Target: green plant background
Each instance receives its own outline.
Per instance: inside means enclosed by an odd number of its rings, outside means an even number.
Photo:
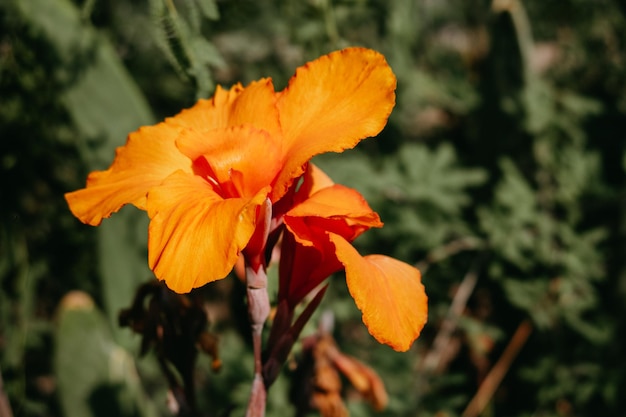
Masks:
[[[62,193],[82,187],[88,171],[105,168],[130,131],[173,114],[212,94],[214,87],[271,76],[282,89],[296,67],[329,51],[352,45],[368,46],[384,53],[398,78],[397,105],[384,132],[347,153],[317,157],[316,162],[338,182],[360,190],[385,223],[384,229],[370,231],[356,242],[361,253],[383,253],[420,266],[429,298],[429,323],[409,353],[398,353],[377,344],[368,334],[340,276],[334,277],[322,308],[335,313],[335,337],[343,351],[372,366],[385,382],[391,401],[382,416],[461,416],[487,374],[497,365],[520,323],[530,322],[532,330],[484,408],[483,416],[622,416],[626,411],[626,341],[623,336],[626,326],[626,7],[618,0],[439,0],[148,0],[141,1],[1,0],[0,9],[0,371],[15,416],[167,416],[166,387],[151,355],[139,358],[139,338],[116,324],[119,310],[130,305],[136,286],[152,278],[146,264],[146,215],[128,207],[96,229],[80,224],[67,209]],[[207,416],[243,415],[252,372],[251,348],[239,332],[235,311],[210,325],[219,336],[223,371],[212,372],[209,358],[201,358],[196,376],[200,407]],[[298,384],[288,366],[270,392],[268,416],[294,415],[289,400],[290,385]],[[228,282],[205,290],[209,305],[229,309]],[[353,416],[377,415],[346,387],[347,404]],[[90,295],[96,304],[60,305],[61,298],[75,289]],[[460,303],[460,311],[450,314],[453,300]],[[447,336],[443,345],[433,344],[437,337]],[[304,334],[315,330],[315,318]]]

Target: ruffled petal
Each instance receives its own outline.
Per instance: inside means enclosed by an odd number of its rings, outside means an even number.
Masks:
[[[276,104],[277,96],[271,79],[267,78],[253,82],[247,86],[234,103],[230,117],[230,126],[247,125],[251,125],[258,129],[261,129],[273,136],[280,135],[281,129],[278,109]]]
[[[194,161],[200,158],[204,158],[209,168],[208,173],[222,187],[223,197],[250,197],[254,195],[261,189],[269,185],[282,166],[280,141],[266,131],[257,129],[249,125],[245,125],[202,132],[195,130],[185,130],[179,137],[176,143],[180,151]]]
[[[353,147],[362,139],[377,135],[385,125],[395,103],[396,78],[382,55],[372,50],[361,48],[348,48],[324,56],[299,68],[287,87],[281,94],[277,103],[286,147],[285,167],[280,176],[272,193],[272,201],[283,195],[291,182],[292,178],[298,177],[304,170],[304,164],[315,155],[326,152],[339,152]]]
[[[203,178],[177,171],[169,177],[158,187],[153,188],[148,196],[148,213],[151,219],[149,227],[149,265],[159,279],[165,280],[169,288],[180,293],[188,292],[192,289],[225,277],[235,265],[240,253],[249,241],[256,227],[257,209],[266,198],[269,188],[264,189],[251,199],[245,198],[222,199]]]
[[[151,187],[157,185],[173,172],[180,170],[191,172],[192,161],[177,150],[175,143],[175,139],[181,129],[161,123],[154,126],[143,127],[129,135],[126,145],[117,149],[115,158],[111,166],[105,171],[94,171],[88,176],[86,188],[67,193],[65,197],[73,214],[83,222],[95,226],[100,224],[103,218],[107,218],[126,204],[132,204],[141,209],[146,210],[146,196]]]
[[[200,132],[233,126],[246,125],[251,125],[258,129],[262,129],[273,135],[280,133],[280,125],[278,111],[276,105],[276,94],[271,79],[266,78],[253,82],[245,88],[238,84],[229,90],[225,90],[218,86],[212,99],[200,100],[193,106],[166,120],[168,124],[192,129]]]
[[[427,320],[427,297],[421,281],[421,274],[416,268],[395,259],[380,255],[361,256],[351,244],[338,235],[330,234],[330,238],[335,246],[337,255],[345,268],[347,286],[357,306],[362,311],[362,318],[369,331],[379,342],[387,344],[399,352],[408,350],[421,331]]]
[[[234,102],[244,89],[240,84],[236,84],[229,90],[225,90],[221,86],[217,86],[214,95],[211,99],[199,99],[192,107],[183,110],[175,116],[168,118],[164,121],[170,125],[185,128],[190,128],[198,130],[203,130],[212,129],[229,126],[232,108]]]

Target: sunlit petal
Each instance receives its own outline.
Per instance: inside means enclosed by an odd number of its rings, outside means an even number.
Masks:
[[[110,168],[104,171],[95,171],[88,176],[86,188],[65,194],[66,199],[73,214],[83,222],[92,225],[99,225],[103,218],[107,218],[126,204],[132,204],[143,210],[146,206],[146,195],[150,188],[160,183],[165,178],[176,170],[191,172],[191,160],[178,151],[175,145],[175,139],[181,129],[161,123],[154,126],[144,127],[129,135],[126,145],[117,149],[115,158]]]
[[[421,281],[421,274],[416,268],[395,259],[380,255],[371,255],[362,257],[351,244],[338,235],[330,234],[330,239],[334,243],[337,255],[345,268],[347,286],[357,306],[361,310],[363,320],[369,331],[379,342],[384,343],[399,351],[407,351],[413,342],[419,335],[427,320],[427,297]]]
[[[229,125],[232,126],[244,125],[248,124],[268,132],[271,136],[279,135],[281,130],[278,109],[276,104],[277,96],[271,79],[266,78],[253,82],[245,88],[235,101],[231,112]]]
[[[377,135],[385,125],[395,103],[396,78],[382,55],[374,51],[361,48],[347,48],[324,56],[299,68],[279,97],[278,106],[286,149],[285,165],[273,194],[281,197],[289,185],[291,178],[296,177],[303,172],[305,163],[313,156],[325,152],[339,152],[353,147],[362,139]]]
[[[269,187],[263,190],[251,199],[243,198],[223,199],[213,190],[212,186],[200,177],[176,171],[162,185],[153,189],[148,196],[148,213],[151,219],[149,230],[149,265],[158,278],[164,280],[172,290],[182,293],[224,277],[229,273],[235,264],[242,249],[246,246],[256,227],[257,209],[265,200]]]
[[[211,99],[203,99],[199,100],[190,108],[183,110],[175,116],[166,119],[166,123],[174,126],[199,130],[203,130],[229,126],[230,124],[231,112],[233,104],[243,90],[242,84],[237,84],[227,91],[218,85],[214,95]]]
[[[239,83],[229,90],[225,90],[218,86],[212,99],[200,100],[193,106],[166,120],[168,124],[189,128],[201,132],[216,129],[247,124],[266,131],[273,135],[280,132],[279,116],[276,104],[276,94],[271,79],[266,78],[253,82],[244,88]]]

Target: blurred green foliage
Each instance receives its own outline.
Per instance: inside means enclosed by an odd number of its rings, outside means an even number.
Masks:
[[[136,287],[147,280],[145,216],[128,209],[94,229],[80,224],[68,211],[62,193],[82,187],[88,171],[105,167],[130,131],[170,115],[210,94],[216,84],[229,85],[270,75],[281,89],[298,65],[337,48],[359,44],[382,51],[398,76],[397,104],[388,126],[377,139],[366,140],[354,151],[316,158],[335,181],[360,190],[385,223],[385,228],[368,232],[356,243],[362,253],[386,253],[421,267],[431,306],[428,325],[410,353],[399,354],[371,340],[340,276],[334,279],[322,307],[335,312],[335,337],[343,350],[373,367],[385,382],[391,398],[385,416],[461,416],[483,380],[498,361],[520,323],[529,318],[534,328],[482,415],[515,416],[621,416],[626,408],[626,364],[623,360],[626,324],[626,140],[626,7],[618,0],[566,0],[557,2],[506,0],[314,0],[302,1],[154,0],[130,2],[52,0],[3,0],[0,7],[0,369],[16,416],[75,416],[104,415],[96,400],[104,398],[115,415],[167,415],[165,387],[151,355],[138,359],[139,339],[117,325],[118,310],[129,305]],[[213,331],[220,335],[223,368],[216,374],[205,357],[200,359],[196,378],[200,408],[209,415],[242,415],[251,381],[251,358],[237,283],[230,282],[204,289]],[[294,376],[288,367],[270,391],[268,416],[290,415],[289,388]],[[57,309],[61,299],[76,288],[92,296],[96,306],[77,310]],[[347,388],[348,407],[354,416],[373,415],[373,411]],[[454,300],[460,300],[469,277],[476,279],[458,313],[449,312]],[[448,342],[443,350],[432,342],[447,331]],[[428,357],[437,359],[437,367],[423,364]],[[315,319],[303,333],[315,331]]]

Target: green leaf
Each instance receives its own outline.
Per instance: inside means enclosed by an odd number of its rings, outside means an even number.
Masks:
[[[154,119],[145,99],[123,65],[110,42],[81,18],[79,10],[69,0],[21,0],[18,4],[22,17],[34,30],[43,32],[65,64],[64,68],[79,65],[80,71],[73,77],[67,77],[67,87],[61,99],[81,134],[76,143],[87,166],[92,170],[106,168],[112,161],[117,147],[123,145],[128,134],[143,125],[152,124]],[[99,228],[100,277],[106,310],[112,324],[116,324],[118,311],[130,304],[136,287],[147,278],[151,277],[145,252],[147,237],[147,218],[131,209],[123,210]],[[50,75],[61,77],[68,74],[60,73]]]
[[[195,2],[201,11],[204,16],[208,19],[212,20],[216,20],[220,17],[218,8],[216,2],[213,0],[195,0]]]
[[[59,309],[55,339],[54,365],[58,381],[58,392],[63,415],[68,417],[129,416],[138,416],[152,417],[158,415],[143,394],[133,358],[120,346],[114,342],[106,319],[95,306],[89,296],[81,292],[72,292],[65,296]]]
[[[202,32],[202,16],[212,19],[219,18],[215,5],[211,6],[212,1],[201,1],[188,3],[179,10],[175,8],[174,3],[165,2],[161,0],[150,0],[151,12],[155,28],[155,35],[157,43],[171,63],[181,76],[192,80],[195,86],[197,98],[205,97],[211,94],[214,87],[214,82],[210,66],[219,66],[224,64],[218,51],[204,36]]]
[[[506,259],[522,269],[530,268],[533,264],[537,246],[537,235],[541,219],[538,209],[535,193],[531,186],[511,161],[507,159],[501,163],[503,178],[496,188],[494,206],[488,209],[482,207],[478,212],[481,228],[487,233],[491,245]]]

